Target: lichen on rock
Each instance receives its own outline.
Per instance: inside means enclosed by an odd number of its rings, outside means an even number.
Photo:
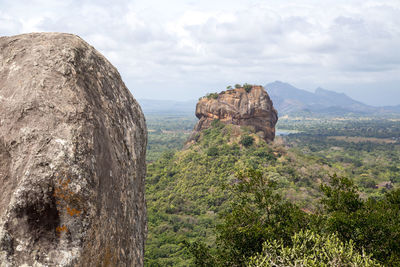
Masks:
[[[147,133],[144,116],[138,104],[122,81],[118,71],[98,52],[76,35],[56,33],[35,33],[0,38],[0,262],[0,266],[142,266],[146,228],[146,214],[144,194],[145,156]]]

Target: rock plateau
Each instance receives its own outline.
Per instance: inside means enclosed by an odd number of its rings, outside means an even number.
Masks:
[[[195,114],[199,120],[194,129],[194,131],[189,140],[194,140],[197,132],[210,127],[213,120],[218,120],[225,124],[230,124],[242,126],[248,126],[253,127],[256,132],[266,141],[273,141],[275,136],[275,126],[278,120],[277,113],[267,93],[262,86],[253,86],[247,90],[242,87],[225,91],[218,94],[211,94],[210,96],[201,98],[197,104]]]
[[[145,162],[145,151],[147,139],[146,125],[141,109],[124,84],[117,70],[97,51],[77,36],[57,33],[35,33],[0,38],[0,262],[0,266],[142,266],[146,227],[146,216],[144,192]]]

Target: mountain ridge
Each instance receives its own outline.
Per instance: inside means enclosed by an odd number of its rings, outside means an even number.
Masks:
[[[314,112],[328,114],[357,113],[364,114],[378,112],[383,108],[373,107],[353,99],[345,94],[324,89],[320,87],[317,88],[314,93],[301,89],[295,87],[287,83],[276,81],[265,85],[265,87],[269,93],[278,111],[283,115],[302,111],[309,112]]]
[[[316,113],[324,115],[344,115],[349,113],[362,115],[385,114],[400,114],[400,105],[394,106],[389,106],[375,107],[354,99],[344,93],[340,93],[319,87],[313,92],[297,88],[291,84],[279,81],[275,81],[264,86],[274,105],[280,115],[287,115],[300,112],[311,113]],[[176,100],[166,100],[138,99],[145,114],[185,115],[192,115],[194,112],[194,108],[197,102],[195,99],[182,101]]]

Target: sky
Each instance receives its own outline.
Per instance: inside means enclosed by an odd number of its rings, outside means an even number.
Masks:
[[[166,99],[183,100],[196,99],[208,92],[222,91],[228,86],[238,83],[265,84],[278,80],[289,83],[298,88],[313,91],[318,87],[344,93],[362,102],[376,106],[400,104],[400,0],[253,0],[140,0],[107,0],[0,0],[0,37],[32,32],[65,32],[77,34],[106,56],[119,71],[124,81],[136,99]]]

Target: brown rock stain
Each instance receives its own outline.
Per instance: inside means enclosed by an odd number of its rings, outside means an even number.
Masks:
[[[60,177],[57,182],[55,187],[54,190],[53,196],[55,197],[59,210],[63,210],[64,205],[65,209],[70,216],[73,216],[80,215],[84,209],[82,208],[84,203],[83,202],[81,198],[75,192],[70,189],[71,179],[66,179],[62,180]],[[60,176],[57,173],[56,177]]]
[[[67,207],[67,212],[70,216],[74,216],[79,215],[83,212],[74,208]]]
[[[67,226],[65,225],[60,226],[56,227],[56,231],[58,235],[61,235],[62,232],[67,232],[68,230]]]

